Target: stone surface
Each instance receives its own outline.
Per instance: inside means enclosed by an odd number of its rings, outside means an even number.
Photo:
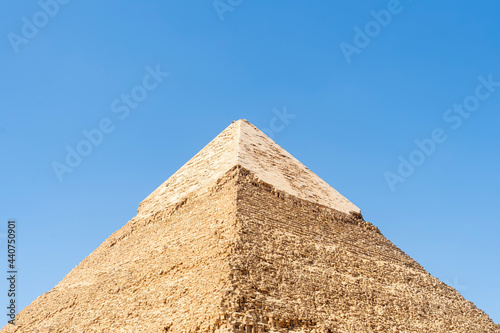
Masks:
[[[416,262],[386,239],[375,226],[363,219],[357,208],[245,120],[234,123],[141,203],[138,215],[111,236],[49,292],[42,295],[18,315],[15,325],[7,325],[0,332],[318,332],[500,332],[500,327],[452,288],[433,277]]]

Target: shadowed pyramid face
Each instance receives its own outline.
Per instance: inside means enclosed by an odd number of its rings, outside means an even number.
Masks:
[[[141,203],[138,214],[77,266],[51,291],[41,296],[19,314],[14,325],[5,326],[1,332],[384,332],[500,332],[500,327],[452,288],[440,282],[383,236],[377,228],[362,219],[359,209],[248,122],[241,120],[233,123]]]

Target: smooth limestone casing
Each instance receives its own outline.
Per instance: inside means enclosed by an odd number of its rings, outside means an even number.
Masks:
[[[269,169],[302,179],[313,176],[295,166],[285,167],[279,163],[263,162],[258,172],[245,168],[253,163],[238,164],[246,145],[251,145],[247,151],[262,152],[258,160],[271,157],[274,148],[250,144],[239,125],[250,125],[240,121],[231,126],[189,162],[141,204],[138,215],[110,237],[66,276],[54,289],[38,298],[18,315],[16,325],[7,325],[0,332],[259,332],[267,331],[304,332],[500,332],[500,327],[452,288],[428,274],[421,266],[387,240],[374,226],[364,220],[356,210],[348,215],[344,206],[331,207],[333,201],[313,197],[314,187],[293,192],[275,180],[286,176],[264,178]],[[232,162],[216,160],[235,154],[240,156]],[[185,172],[190,169],[200,179],[195,179]],[[233,162],[237,163],[223,172]]]
[[[147,206],[160,206],[176,202],[190,192],[205,188],[215,181],[234,166],[239,165],[255,173],[261,180],[270,184],[278,189],[303,199],[318,203],[346,213],[353,211],[359,213],[360,209],[343,196],[253,125],[245,120],[239,120],[234,122],[229,126],[141,203],[139,213]]]

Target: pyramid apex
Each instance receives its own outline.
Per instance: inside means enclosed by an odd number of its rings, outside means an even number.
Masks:
[[[243,124],[243,126],[247,125],[247,126],[249,125],[253,127],[257,128],[256,126],[252,124],[246,119],[239,119],[232,122],[231,126],[235,126],[237,127],[237,131],[241,131],[242,127]]]
[[[236,123],[234,122],[239,123],[243,122],[247,123],[251,123],[246,119],[241,118],[243,119],[234,120],[233,123]]]
[[[310,170],[260,130],[245,119],[240,119],[234,121],[223,131],[140,204],[139,211],[144,207],[152,205],[168,205],[178,202],[191,192],[209,187],[235,166],[239,166],[253,173],[257,178],[279,190],[294,196],[335,209],[347,214],[353,212],[358,214],[361,210]]]

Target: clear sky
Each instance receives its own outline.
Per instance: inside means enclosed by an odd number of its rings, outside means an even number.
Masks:
[[[52,0],[4,1],[0,17],[0,157],[0,173],[1,267],[6,270],[7,255],[5,241],[8,219],[18,219],[19,301],[21,309],[50,289],[110,235],[135,215],[138,203],[235,119],[245,118],[267,132],[288,151],[362,209],[365,219],[379,227],[383,234],[435,276],[451,285],[500,324],[499,218],[496,209],[499,203],[500,83],[500,3],[492,1],[328,1],[249,1],[245,0],[199,1],[75,1],[61,0],[57,7]],[[7,285],[1,285],[0,302],[7,304]]]

